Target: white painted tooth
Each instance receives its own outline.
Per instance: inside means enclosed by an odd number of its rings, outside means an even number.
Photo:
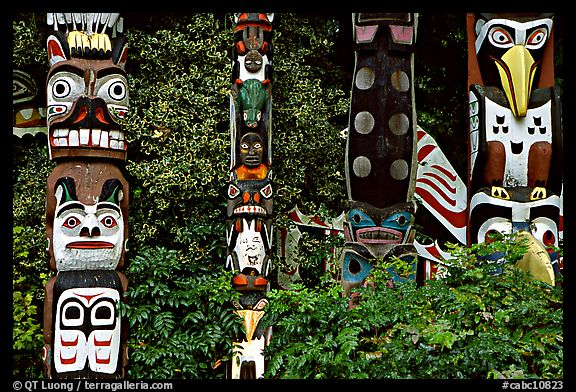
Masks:
[[[59,129],[59,133],[58,136],[61,137],[66,137],[68,136],[69,130],[67,129]]]
[[[118,140],[110,139],[110,148],[114,149],[118,149]]]
[[[54,147],[55,146],[59,146],[59,138],[54,137],[53,140]]]
[[[85,129],[80,129],[80,144],[82,145],[86,145],[89,143],[90,137],[90,131],[91,130],[83,128]]]
[[[118,130],[110,130],[109,134],[109,138],[111,139],[118,140],[118,136],[119,132]]]
[[[124,139],[124,133],[123,131],[119,131],[118,140],[123,141]]]
[[[92,132],[92,146],[98,146],[100,142],[101,129],[93,129]]]
[[[118,149],[123,150],[125,150],[125,142],[123,141],[119,141],[118,144]]]
[[[107,148],[108,148],[109,138],[108,132],[107,131],[103,131],[101,132],[100,141],[100,147]]]
[[[69,146],[79,146],[79,135],[78,130],[70,130],[69,133]]]
[[[66,137],[62,137],[58,139],[59,141],[59,146],[64,147],[66,147],[68,144],[67,138]]]

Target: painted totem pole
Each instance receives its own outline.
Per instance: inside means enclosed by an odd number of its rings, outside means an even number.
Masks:
[[[554,285],[555,275],[561,268],[561,261],[550,246],[558,246],[562,235],[562,193],[563,188],[562,155],[562,132],[560,90],[554,83],[554,63],[553,14],[468,14],[467,19],[469,66],[469,182],[468,186],[469,202],[468,243],[472,244],[489,241],[491,233],[518,233],[529,242],[529,251],[519,267],[533,274],[535,278]]]
[[[128,112],[128,82],[124,68],[127,54],[127,40],[122,34],[122,18],[117,14],[48,13],[47,18],[49,29],[47,48],[50,67],[46,83],[48,144],[49,158],[57,164],[47,180],[46,223],[50,257],[49,266],[56,274],[46,283],[44,313],[44,360],[47,377],[55,379],[74,378],[117,379],[125,376],[127,323],[120,315],[120,306],[129,281],[121,271],[126,265],[125,255],[128,232],[128,209],[129,185],[123,173],[123,164],[127,156],[127,142],[119,122]]]
[[[397,257],[417,266],[416,251],[412,244],[412,226],[416,209],[414,190],[417,166],[416,145],[416,127],[413,78],[413,52],[415,47],[417,14],[407,13],[353,13],[353,30],[355,61],[345,161],[345,165],[349,205],[344,224],[345,243],[341,258],[342,282],[347,296],[354,287],[363,285],[377,259],[389,260],[393,257]],[[404,278],[392,272],[396,279]]]
[[[237,351],[228,368],[227,378],[262,378],[265,369],[264,350],[271,336],[271,330],[259,328],[259,322],[264,314],[267,304],[266,293],[270,290],[269,275],[271,271],[272,225],[272,211],[273,207],[271,131],[272,107],[272,28],[273,14],[253,13],[235,13],[234,44],[231,50],[232,69],[230,101],[231,160],[227,197],[227,254],[226,267],[235,273],[231,283],[240,294],[240,301],[234,304],[235,312],[243,319],[246,333],[235,341]]]
[[[13,134],[21,138],[25,135],[30,135],[34,136],[38,133],[47,133],[46,126],[46,110],[42,92],[38,85],[38,81],[42,79],[34,69],[13,69]],[[45,80],[45,75],[41,77]]]

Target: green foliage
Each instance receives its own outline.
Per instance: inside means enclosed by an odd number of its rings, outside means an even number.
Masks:
[[[442,379],[531,378],[563,378],[563,335],[562,284],[552,287],[531,279],[514,267],[513,257],[500,265],[501,270],[496,274],[492,264],[478,261],[477,255],[490,251],[484,244],[469,248],[453,247],[454,264],[445,278],[431,281],[420,287],[411,281],[390,283],[388,268],[393,261],[376,265],[371,276],[373,285],[355,289],[362,296],[359,304],[348,311],[348,300],[342,296],[339,282],[327,280],[325,286],[312,289],[299,285],[290,291],[274,291],[270,294],[271,302],[265,321],[273,326],[274,336],[267,351],[270,359],[266,378],[341,379],[345,378]],[[504,240],[499,247],[508,254],[519,254],[523,245]]]
[[[126,295],[126,302],[123,306],[122,314],[129,320],[130,328],[129,348],[130,362],[128,378],[155,378],[159,379],[172,378],[203,379],[224,377],[223,368],[212,369],[217,363],[230,357],[232,348],[232,337],[240,333],[241,321],[232,311],[231,301],[238,296],[230,284],[232,274],[221,267],[217,268],[206,262],[199,261],[185,252],[155,246],[142,248],[138,255],[134,257],[127,273],[132,284]]]

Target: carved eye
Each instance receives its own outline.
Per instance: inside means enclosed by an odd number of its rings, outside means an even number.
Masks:
[[[404,226],[408,221],[404,215],[400,215],[397,219],[397,221],[400,226]]]
[[[256,143],[252,146],[254,147],[252,148],[259,149],[262,147],[260,143]]]
[[[69,327],[74,326],[78,326],[82,325],[84,317],[84,309],[79,303],[73,302],[69,302],[62,308],[62,318],[61,320],[63,325]]]
[[[126,86],[123,81],[115,81],[110,84],[108,88],[108,94],[112,99],[120,101],[124,99],[126,96],[127,91]]]
[[[489,36],[489,40],[494,46],[502,48],[507,48],[512,47],[514,43],[512,38],[509,32],[501,27],[493,27],[490,31],[488,35]]]
[[[254,307],[253,309],[256,310],[262,310],[268,305],[268,301],[265,299],[261,299]]]
[[[102,301],[94,306],[91,311],[91,321],[92,325],[97,326],[110,325],[114,323],[115,313],[114,304],[110,302],[106,301]]]
[[[77,218],[73,216],[72,216],[70,217],[69,217],[64,221],[63,226],[67,228],[72,229],[76,227],[80,224],[80,220]]]
[[[55,81],[55,82],[52,87],[52,93],[54,97],[58,98],[62,98],[66,97],[70,94],[71,90],[71,88],[70,84],[67,80],[63,79],[62,79]]]
[[[547,30],[544,28],[539,28],[530,34],[526,42],[526,47],[530,49],[537,49],[541,47],[542,47],[546,40],[547,36]]]
[[[104,226],[108,228],[112,228],[117,226],[117,222],[115,218],[111,216],[104,216],[100,221]]]
[[[240,147],[241,147],[241,149],[247,150],[249,149],[249,145],[246,143],[242,143]]]
[[[258,122],[261,118],[261,112],[258,112],[257,115],[257,120]]]
[[[243,116],[244,120],[247,120],[248,116],[249,115],[245,112],[244,111]]]

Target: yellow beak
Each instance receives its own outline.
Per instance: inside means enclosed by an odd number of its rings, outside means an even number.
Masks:
[[[552,286],[555,286],[555,277],[549,254],[544,246],[529,233],[525,231],[523,231],[517,234],[519,239],[526,239],[528,248],[527,252],[517,264],[520,269],[530,275],[532,279],[542,281]]]
[[[503,55],[501,59],[495,59],[504,90],[515,117],[525,117],[530,96],[534,77],[538,63],[536,63],[527,49],[523,46],[518,45],[511,48]]]
[[[264,316],[265,312],[264,311],[244,310],[235,310],[236,313],[242,318],[246,334],[247,341],[250,342],[252,339],[254,333],[260,320]]]

